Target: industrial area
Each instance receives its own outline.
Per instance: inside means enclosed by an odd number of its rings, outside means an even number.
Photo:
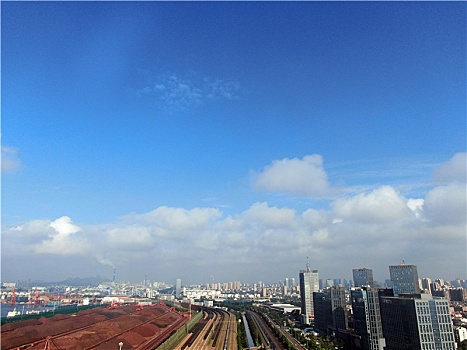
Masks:
[[[4,323],[1,328],[1,348],[7,350],[29,349],[34,350],[49,350],[120,349],[150,350],[157,349],[166,350],[181,349],[237,349],[236,332],[237,321],[236,317],[226,310],[218,308],[207,308],[195,305],[181,305],[171,306],[163,302],[141,304],[133,302],[127,303],[114,302],[109,305],[79,307],[71,312],[57,313],[53,315],[39,314],[19,315],[7,318],[12,322]]]

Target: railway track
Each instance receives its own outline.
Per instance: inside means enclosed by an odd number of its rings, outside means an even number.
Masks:
[[[263,340],[263,344],[265,349],[278,350],[285,350],[287,349],[282,343],[267,323],[261,316],[256,313],[251,311],[246,311],[253,321],[253,325],[252,326],[257,328],[260,332],[260,336]]]
[[[206,317],[199,321],[199,322],[192,330],[192,334],[183,341],[175,350],[204,350],[208,349],[217,350],[237,350],[236,331],[236,319],[234,315],[222,309],[210,308],[203,308],[203,312],[206,312]]]

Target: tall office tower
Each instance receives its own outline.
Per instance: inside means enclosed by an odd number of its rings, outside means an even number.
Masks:
[[[432,280],[429,278],[423,278],[422,281],[422,288],[425,292],[426,293],[431,294],[431,288]]]
[[[327,300],[323,289],[321,292],[313,292],[314,318],[314,330],[320,333],[320,335],[328,335],[328,324],[332,323],[331,317],[332,313],[329,301]]]
[[[176,283],[175,292],[177,300],[179,297],[180,299],[181,293],[181,285],[182,287],[181,279],[176,279]]]
[[[326,287],[333,287],[334,285],[334,281],[331,279],[326,279]]]
[[[398,297],[381,297],[380,303],[383,331],[386,342],[386,350],[451,350],[456,348],[452,322],[449,309],[449,303],[447,299],[443,298],[434,297],[428,294],[415,294],[413,295],[402,295]]]
[[[295,278],[291,278],[291,286],[292,288],[296,286]]]
[[[290,285],[290,283],[289,278],[285,278],[284,283],[284,285],[288,288],[292,287]]]
[[[306,269],[299,272],[300,291],[301,303],[302,324],[310,324],[310,318],[312,318],[314,313],[313,300],[313,292],[318,292],[319,288],[319,283],[318,270],[311,270],[309,262],[307,262]]]
[[[390,278],[393,283],[394,295],[397,296],[402,293],[407,294],[416,294],[420,293],[419,281],[418,278],[417,267],[414,265],[399,264],[401,265],[389,265]]]
[[[339,330],[344,330],[348,328],[347,312],[346,305],[345,288],[341,286],[334,286],[323,290],[320,292],[313,292],[314,312],[315,310],[314,319],[314,329],[322,335],[329,335],[334,334]]]
[[[384,339],[381,318],[378,289],[367,286],[351,288],[351,299],[355,332],[362,338],[360,344],[362,350],[383,350],[386,344]]]
[[[362,268],[352,269],[353,274],[354,286],[356,287],[367,286],[374,287],[373,273],[372,269]]]
[[[345,288],[342,286],[335,286],[329,289],[331,302],[332,312],[332,319],[333,321],[332,326],[334,330],[344,329],[342,330],[348,329],[348,318],[346,305],[346,301]]]

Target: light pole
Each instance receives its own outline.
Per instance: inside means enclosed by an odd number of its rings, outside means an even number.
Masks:
[[[119,342],[118,346],[119,344],[119,350],[121,350],[123,346],[123,342]]]

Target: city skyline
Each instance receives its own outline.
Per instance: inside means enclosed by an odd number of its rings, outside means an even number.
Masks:
[[[126,2],[2,2],[2,280],[61,280],[69,277],[110,276],[116,267],[118,279],[176,281],[208,283],[212,280],[270,281],[297,276],[308,256],[312,267],[327,278],[351,278],[353,268],[372,268],[375,281],[389,279],[388,266],[405,262],[418,266],[419,277],[466,279],[466,126],[465,103],[466,10],[464,3],[386,2],[361,3],[311,2],[232,3]]]

